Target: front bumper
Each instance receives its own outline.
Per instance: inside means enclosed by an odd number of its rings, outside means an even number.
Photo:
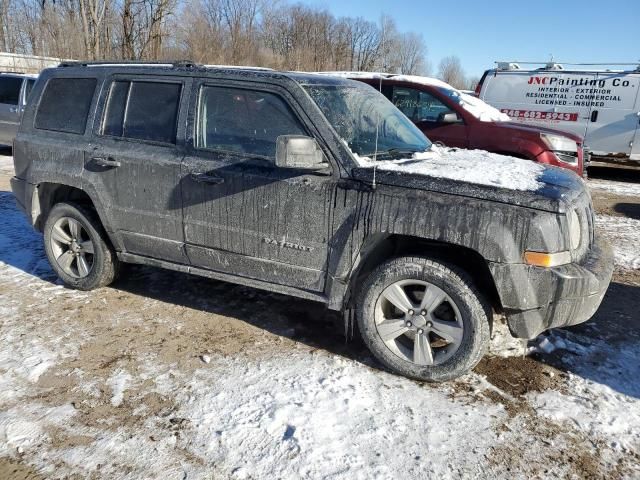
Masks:
[[[600,237],[596,236],[593,245],[579,264],[574,263],[552,268],[537,267],[521,264],[490,264],[490,266],[509,326],[512,335],[519,338],[531,339],[548,329],[573,325],[585,322],[591,318],[600,305],[608,287],[613,273],[613,253],[610,246]]]

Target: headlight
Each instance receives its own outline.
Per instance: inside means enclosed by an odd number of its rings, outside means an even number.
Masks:
[[[576,250],[580,246],[581,234],[581,226],[579,218],[575,210],[572,210],[568,217],[569,228],[570,244],[572,250]]]
[[[569,152],[577,153],[577,143],[573,140],[567,137],[553,134],[541,133],[540,136],[543,141],[552,151]]]

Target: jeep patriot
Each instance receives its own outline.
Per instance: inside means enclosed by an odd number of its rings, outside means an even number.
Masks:
[[[416,379],[438,381],[454,378],[474,368],[488,347],[493,312],[505,314],[512,335],[529,340],[544,330],[587,321],[596,311],[609,284],[613,267],[611,251],[595,232],[591,199],[583,181],[572,172],[482,151],[465,151],[433,145],[419,129],[379,92],[360,82],[320,75],[222,67],[213,68],[184,62],[167,64],[68,63],[43,72],[34,87],[14,145],[15,176],[11,183],[17,202],[35,228],[43,233],[46,254],[55,272],[68,286],[89,291],[113,283],[123,262],[158,266],[321,302],[352,323],[376,358],[390,370]]]

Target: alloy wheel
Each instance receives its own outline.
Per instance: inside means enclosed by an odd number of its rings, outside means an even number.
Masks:
[[[76,219],[69,217],[62,217],[55,222],[51,231],[50,244],[53,255],[58,266],[68,275],[77,279],[83,278],[88,276],[93,268],[95,251],[94,244],[89,235],[85,227]]]
[[[438,365],[443,363],[453,356],[460,346],[463,338],[464,328],[460,311],[450,296],[437,286],[425,281],[409,279],[395,282],[383,290],[376,303],[375,318],[377,333],[385,344],[393,353],[401,358],[422,366]]]

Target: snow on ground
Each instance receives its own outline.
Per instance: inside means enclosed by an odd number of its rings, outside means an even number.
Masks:
[[[640,268],[640,220],[624,217],[605,215],[596,215],[596,225],[604,234],[613,246],[616,267],[624,269],[636,270]]]
[[[571,331],[555,330],[544,336],[550,343],[556,345],[563,356],[564,362],[571,365],[573,373],[569,375],[568,384],[563,392],[553,390],[528,394],[528,399],[540,415],[556,421],[568,421],[595,438],[608,439],[610,445],[615,451],[636,451],[640,445],[640,385],[637,381],[640,377],[640,349],[636,344],[614,345],[603,339],[587,338]]]
[[[242,287],[221,286],[195,291],[197,308],[186,308],[152,296],[177,288],[174,274],[143,269],[138,284],[145,285],[139,297],[113,287],[91,292],[70,291],[58,284],[44,257],[40,235],[34,232],[17,210],[10,193],[0,192],[0,456],[17,458],[49,477],[58,478],[68,476],[134,479],[265,478],[361,479],[376,478],[507,478],[608,476],[638,478],[640,447],[640,344],[636,335],[616,344],[584,332],[560,331],[541,336],[531,344],[544,361],[556,360],[560,371],[539,364],[550,386],[521,394],[494,386],[509,372],[532,378],[536,372],[513,370],[526,348],[508,335],[503,324],[496,328],[490,354],[504,357],[492,374],[475,373],[443,385],[422,384],[373,368],[369,357],[346,356],[253,327],[251,339],[231,355],[202,348],[222,348],[240,335],[239,319],[213,315],[211,304],[243,305],[257,319],[271,314]],[[637,245],[637,224],[617,217],[597,216],[619,252],[622,244]],[[256,297],[268,303],[296,304],[261,294]],[[173,341],[179,344],[172,356],[162,348]],[[211,332],[218,333],[221,344],[208,343]],[[216,316],[205,335],[197,329]],[[118,307],[121,296],[130,299],[126,307]],[[507,388],[514,379],[505,376]]]
[[[0,174],[12,176],[14,171],[13,158],[10,156],[6,156],[0,155]]]
[[[484,185],[517,190],[537,190],[541,185],[538,178],[544,169],[543,165],[533,162],[479,150],[451,149],[433,144],[430,151],[415,153],[411,159],[399,160],[378,161],[374,162],[372,158],[354,155],[360,164],[368,167],[375,166],[380,170],[402,172],[461,181],[479,185]]]
[[[598,179],[589,179],[587,183],[591,189],[607,193],[619,195],[626,195],[638,198],[640,197],[640,183],[622,182]]]

